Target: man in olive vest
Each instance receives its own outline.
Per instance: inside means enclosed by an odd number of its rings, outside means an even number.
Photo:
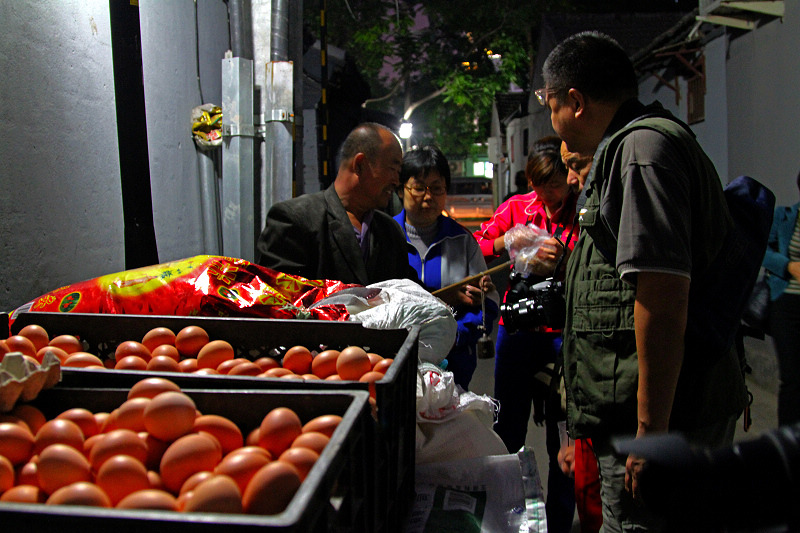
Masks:
[[[735,423],[747,401],[739,359],[734,349],[709,350],[701,347],[702,327],[687,320],[692,303],[693,285],[709,274],[710,266],[732,225],[718,174],[688,128],[657,103],[646,106],[637,100],[638,86],[634,67],[621,46],[605,34],[585,32],[568,37],[551,52],[542,68],[546,86],[535,94],[542,105],[549,106],[553,127],[570,152],[595,157],[578,206],[581,234],[568,262],[566,278],[567,321],[564,331],[564,368],[570,437],[592,439],[602,479],[603,531],[662,531],[666,521],[637,501],[637,477],[644,461],[634,456],[618,457],[614,452],[611,439],[616,436],[644,436],[679,430],[693,445],[715,447],[732,443]]]

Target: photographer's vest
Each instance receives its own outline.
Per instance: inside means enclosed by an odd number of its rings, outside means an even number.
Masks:
[[[564,371],[567,394],[567,412],[571,437],[600,437],[615,434],[635,434],[637,427],[637,403],[638,369],[634,323],[635,288],[621,280],[616,265],[617,228],[609,229],[600,216],[601,200],[604,194],[617,150],[625,136],[633,129],[646,128],[658,131],[670,138],[688,136],[679,124],[662,118],[642,118],[629,124],[602,142],[595,155],[593,167],[578,206],[581,235],[568,261],[566,276],[567,317],[564,341]],[[685,151],[701,183],[719,179],[713,166],[699,147],[696,153]],[[719,249],[713,242],[698,246],[692,242],[693,272],[708,265]],[[699,422],[685,420],[685,398],[678,398],[685,387],[679,383],[671,421],[673,427],[692,426]],[[709,216],[699,224],[724,224],[726,212],[714,211],[714,203],[702,198],[695,198],[712,205],[698,211]],[[693,365],[684,364],[680,380],[691,384],[696,381],[684,371]],[[727,405],[712,400],[712,404]]]

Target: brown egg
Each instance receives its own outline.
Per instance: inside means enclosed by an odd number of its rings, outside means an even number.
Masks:
[[[373,371],[380,372],[385,374],[393,362],[393,358],[385,358],[380,361],[373,366]]]
[[[26,423],[30,430],[35,435],[39,430],[47,421],[45,416],[40,409],[32,405],[20,403],[15,406],[10,412],[10,414],[17,417]]]
[[[168,356],[161,355],[163,356],[154,356],[147,364],[147,371],[164,372],[180,372],[179,362]]]
[[[175,345],[176,335],[170,328],[164,327],[157,327],[148,331],[143,337],[141,343],[150,350],[151,354],[157,347],[164,345],[173,346]]]
[[[38,487],[38,456],[32,456],[30,461],[17,468],[16,475],[16,485],[30,485]]]
[[[111,507],[111,502],[107,495],[95,484],[88,482],[77,482],[61,488],[56,491],[46,500],[46,504],[51,505],[76,505],[102,507]]]
[[[342,417],[338,415],[331,415],[322,415],[308,421],[302,428],[302,433],[313,432],[318,432],[324,434],[330,438],[342,419]]]
[[[258,444],[259,435],[260,431],[258,427],[256,427],[248,433],[245,439],[245,446],[257,446]]]
[[[23,484],[11,488],[0,495],[0,501],[4,502],[27,503],[44,503],[46,496],[44,492],[37,486],[27,484]]]
[[[294,373],[290,370],[282,367],[275,367],[277,368],[272,368],[260,374],[260,376],[267,377],[278,378],[285,375],[292,374]]]
[[[228,476],[234,480],[239,488],[240,492],[244,493],[247,485],[257,471],[271,461],[270,457],[268,452],[262,448],[253,446],[246,446],[233,451],[225,456],[215,468],[214,473],[220,475],[224,475]],[[259,453],[252,450],[259,450],[264,453]]]
[[[253,362],[261,368],[262,372],[265,372],[270,369],[280,367],[280,363],[275,359],[271,357],[260,357]]]
[[[197,358],[187,358],[180,361],[179,364],[180,371],[184,373],[190,373],[194,372],[198,370],[197,362]]]
[[[243,512],[241,491],[233,480],[227,476],[217,475],[201,482],[193,491],[193,496],[186,503],[183,510],[187,512],[199,512],[228,513],[239,514]]]
[[[81,481],[91,481],[91,465],[82,452],[70,446],[62,444],[52,444],[44,449],[39,456],[37,464],[38,485],[45,493],[52,494],[57,490],[70,484]]]
[[[127,455],[117,455],[104,462],[97,472],[95,483],[107,494],[113,506],[133,492],[150,488],[150,484],[145,466],[139,460]]]
[[[284,407],[279,407],[272,410],[265,416],[260,425],[259,432],[259,445],[269,451],[272,457],[278,457],[282,452],[288,448],[296,437],[302,433],[302,424],[297,414],[291,409]]]
[[[130,494],[124,498],[117,504],[116,508],[121,509],[144,509],[155,510],[178,511],[177,501],[174,496],[163,490],[149,488],[137,491]]]
[[[0,339],[0,361],[2,361],[5,355],[11,351],[8,347],[4,339]]]
[[[300,476],[295,467],[288,463],[281,461],[273,461],[261,468],[252,478],[243,495],[243,509],[246,514],[272,515],[284,511],[299,488],[301,483]]]
[[[146,445],[136,432],[126,429],[116,429],[107,433],[92,446],[89,458],[94,471],[98,471],[104,462],[116,455],[122,454],[129,455],[145,463],[148,451]]]
[[[246,362],[235,366],[227,373],[232,376],[258,376],[262,371],[260,367],[253,362]]]
[[[230,343],[222,340],[216,340],[205,343],[197,354],[198,368],[209,368],[216,369],[222,362],[233,359],[236,356],[234,350]]]
[[[163,482],[159,473],[153,470],[148,470],[148,479],[150,483],[151,488],[160,490],[167,491],[163,484]]]
[[[380,380],[384,379],[385,375],[383,373],[374,371],[367,372],[359,378],[359,382],[368,383],[368,387],[369,393],[372,398],[376,398],[376,387],[375,383]]]
[[[93,447],[99,440],[105,436],[102,432],[92,436],[85,439],[84,443],[83,452],[84,456],[88,458],[90,457],[91,451]]]
[[[85,352],[73,352],[62,365],[66,367],[87,368],[105,368],[102,360],[95,355]]]
[[[78,407],[76,407],[65,411],[56,416],[56,419],[65,419],[70,420],[76,424],[81,430],[85,440],[99,433],[100,428],[93,413],[87,409]]]
[[[119,370],[131,370],[142,371],[147,369],[148,363],[145,359],[137,355],[128,355],[115,362],[114,369]]]
[[[225,455],[234,450],[243,446],[244,442],[243,435],[237,425],[227,418],[219,415],[209,414],[196,417],[194,421],[193,430],[195,432],[205,431],[211,434],[218,440],[222,447],[222,453]]]
[[[46,330],[42,326],[34,324],[30,324],[23,327],[18,334],[29,339],[34,344],[36,351],[37,351],[49,344],[49,336]]]
[[[56,357],[61,365],[63,366],[69,356],[67,352],[60,348],[52,346],[45,346],[37,351],[35,357],[38,362],[42,363],[48,353]]]
[[[382,356],[373,352],[368,352],[367,355],[370,361],[371,366],[374,370],[375,363],[376,364],[384,358]]]
[[[314,451],[318,454],[321,454],[326,445],[330,441],[330,437],[322,433],[315,431],[309,431],[301,434],[293,441],[291,447],[303,447],[308,448]]]
[[[219,373],[215,370],[217,369],[207,368],[199,368],[191,373],[201,375],[219,375]]]
[[[79,426],[74,422],[70,420],[61,418],[55,418],[45,423],[36,434],[33,453],[38,455],[49,445],[58,443],[67,445],[81,452],[83,451],[84,437],[83,432]]]
[[[235,366],[242,363],[249,362],[246,358],[235,358],[229,360],[223,361],[216,369],[218,373],[223,375],[228,374],[231,369]]]
[[[296,374],[305,374],[311,372],[311,365],[313,357],[310,350],[303,346],[293,346],[287,350],[282,361],[282,366],[289,369]]]
[[[325,350],[315,356],[312,361],[312,367],[311,372],[323,379],[329,376],[336,374],[336,362],[340,354],[339,350]]]
[[[139,397],[143,397],[152,398],[163,392],[169,391],[180,392],[180,387],[174,382],[164,378],[156,377],[142,379],[134,384],[128,392],[128,399]]]
[[[209,342],[209,335],[204,329],[198,326],[187,326],[179,331],[176,336],[175,345],[182,357],[196,357],[203,346]]]
[[[158,356],[165,356],[175,360],[177,362],[181,362],[180,354],[175,346],[167,344],[162,344],[162,345],[155,347],[151,352],[152,357],[154,358]]]
[[[143,413],[144,426],[148,433],[159,439],[166,441],[172,441],[188,433],[192,429],[196,415],[196,407],[194,401],[188,396],[181,392],[167,391],[155,396],[146,407]]]
[[[305,480],[309,472],[319,457],[319,454],[310,448],[300,447],[290,447],[279,456],[278,460],[287,462],[293,465],[297,470],[300,476],[301,481]]]
[[[192,474],[182,485],[179,492],[181,494],[194,490],[200,483],[215,476],[214,472],[205,470]]]
[[[366,352],[361,348],[357,346],[349,346],[342,350],[336,362],[336,371],[343,380],[358,380],[364,374],[372,369],[372,366]]]
[[[300,377],[304,380],[321,380],[322,378],[313,374],[304,374]]]
[[[76,336],[66,334],[57,336],[51,339],[49,343],[49,346],[57,347],[65,351],[66,353],[71,354],[77,352],[83,351],[83,344]]]
[[[1,455],[0,456],[0,494],[1,494],[15,485],[15,473],[14,466],[9,459]]]
[[[325,378],[324,379],[324,380],[333,381],[342,381],[342,378],[337,374],[333,374]]]
[[[19,335],[15,335],[7,338],[5,342],[10,352],[18,352],[35,358],[37,350],[33,342],[26,337]]]
[[[144,397],[138,397],[129,399],[122,403],[116,410],[115,422],[116,428],[129,429],[135,432],[145,431],[144,416],[145,410],[152,400],[152,399]]]
[[[146,362],[150,360],[152,356],[150,350],[140,342],[130,340],[122,342],[118,345],[115,351],[115,359],[118,363],[123,358],[127,356],[134,355],[140,357],[146,361]]]
[[[221,460],[222,456],[218,443],[211,437],[206,434],[190,434],[179,438],[168,447],[163,456],[160,466],[160,474],[165,487],[176,495],[184,482],[194,473],[205,470],[212,471]]]
[[[3,421],[0,425],[0,455],[8,459],[14,465],[24,464],[30,459],[33,454],[34,437],[29,429],[18,424],[11,424]]]

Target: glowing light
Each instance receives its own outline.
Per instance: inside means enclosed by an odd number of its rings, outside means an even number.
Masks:
[[[412,134],[413,127],[412,123],[408,122],[404,122],[400,124],[399,132],[399,136],[403,139],[409,139]]]

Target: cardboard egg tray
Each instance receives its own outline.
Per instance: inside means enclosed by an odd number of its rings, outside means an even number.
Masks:
[[[151,532],[233,532],[246,531],[299,533],[337,531],[354,533],[373,530],[376,500],[373,493],[369,457],[373,450],[374,426],[371,419],[367,393],[360,391],[310,391],[222,390],[215,391],[183,389],[194,401],[200,413],[224,415],[238,425],[244,434],[258,426],[265,415],[275,407],[292,408],[304,422],[324,414],[342,415],[342,420],[318,459],[283,513],[268,516],[237,514],[207,513],[189,513],[149,510],[128,510],[78,506],[10,503],[0,502],[0,521],[4,531],[37,531],[56,530],[61,532],[112,531],[116,533]],[[71,407],[83,407],[95,412],[109,412],[126,400],[128,389],[53,389],[43,390],[31,404],[42,410],[48,419]]]
[[[416,407],[416,380],[418,365],[418,328],[385,330],[366,328],[357,323],[327,321],[216,317],[195,317],[61,313],[20,313],[11,326],[12,335],[28,324],[38,324],[45,328],[50,336],[69,334],[80,337],[89,352],[104,358],[112,358],[117,345],[126,340],[140,340],[146,332],[158,326],[168,327],[176,333],[185,326],[199,325],[208,332],[211,340],[227,340],[240,356],[253,360],[278,347],[288,348],[295,345],[303,345],[313,350],[322,347],[340,349],[350,345],[357,345],[395,360],[383,379],[375,382],[376,436],[373,453],[377,513],[372,531],[400,531],[413,502],[414,490]],[[61,381],[56,388],[85,388],[106,387],[127,388],[144,377],[157,376],[172,380],[182,388],[203,389],[248,389],[329,391],[356,390],[369,391],[367,384],[354,381],[298,380],[241,376],[185,374],[181,373],[61,367]]]

